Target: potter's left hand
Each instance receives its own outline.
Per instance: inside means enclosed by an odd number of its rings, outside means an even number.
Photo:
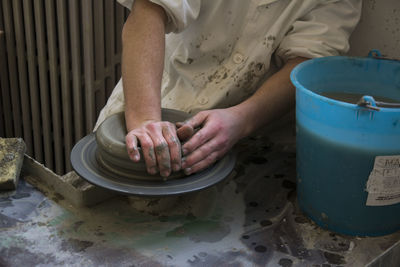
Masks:
[[[243,137],[244,121],[238,116],[237,111],[231,108],[226,109],[221,109],[209,110],[200,112],[184,123],[184,125],[190,125],[193,129],[200,128],[182,147],[184,159],[182,166],[186,175],[191,174],[206,168],[224,156],[227,151],[241,138]]]

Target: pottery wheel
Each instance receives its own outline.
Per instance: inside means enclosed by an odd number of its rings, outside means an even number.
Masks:
[[[159,175],[151,175],[147,173],[144,162],[135,163],[129,159],[125,145],[125,137],[126,133],[125,122],[123,112],[110,117],[102,123],[96,132],[88,135],[79,141],[74,147],[71,152],[71,162],[74,169],[81,177],[94,184],[118,192],[132,195],[151,196],[160,196],[175,195],[192,192],[206,188],[215,184],[227,177],[233,169],[235,162],[235,156],[231,151],[223,158],[210,167],[200,172],[187,176],[180,172],[174,173],[166,180]],[[188,118],[188,114],[180,111],[167,109],[163,109],[162,114],[163,119],[172,122],[183,121]]]

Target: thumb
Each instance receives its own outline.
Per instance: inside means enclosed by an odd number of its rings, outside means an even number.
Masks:
[[[182,140],[183,142],[189,139],[194,133],[194,129],[191,125],[187,124],[183,124],[177,131],[177,135],[181,142]]]
[[[196,131],[197,130],[199,130],[195,128],[200,128],[205,122],[208,116],[208,112],[204,111],[197,113],[196,115],[185,121],[176,123],[176,126],[179,127],[177,131],[178,138],[182,141],[186,141],[191,138]]]
[[[185,125],[190,125],[193,129],[201,127],[205,122],[208,116],[208,112],[207,111],[203,111],[198,113],[186,121]]]

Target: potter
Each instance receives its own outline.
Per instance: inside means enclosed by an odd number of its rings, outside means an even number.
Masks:
[[[361,0],[325,1],[244,1],[180,0],[176,1],[158,0],[120,0],[131,11],[123,29],[122,80],[116,87],[99,117],[97,125],[112,114],[124,111],[127,131],[126,146],[130,157],[135,163],[143,157],[146,163],[146,170],[151,174],[160,173],[164,178],[181,169],[188,175],[206,168],[225,155],[237,141],[284,114],[294,106],[294,89],[289,78],[290,71],[298,64],[310,58],[335,55],[346,52],[349,48],[348,39],[360,16]],[[199,130],[180,148],[175,124],[161,119],[161,107],[181,110],[195,115],[182,125]],[[144,153],[141,157],[138,148],[139,142]]]

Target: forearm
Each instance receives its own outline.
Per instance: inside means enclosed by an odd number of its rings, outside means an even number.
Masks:
[[[136,0],[132,8],[132,10],[124,26],[122,36],[123,49],[122,54],[122,76],[124,91],[126,124],[128,132],[131,130],[141,126],[144,122],[161,120],[161,108],[160,91],[164,60],[165,42],[165,28],[166,16],[164,11],[161,7],[151,3],[146,0]]]
[[[245,101],[231,108],[244,123],[243,131],[241,134],[243,138],[260,127],[267,124],[290,110],[294,106],[295,100],[295,91],[290,79],[290,73],[295,66],[308,59],[298,57],[287,62],[283,68],[269,78],[255,93],[255,94]]]

